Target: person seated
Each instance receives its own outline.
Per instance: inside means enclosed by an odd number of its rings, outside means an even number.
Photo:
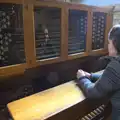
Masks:
[[[85,94],[88,98],[99,98],[107,96],[110,96],[110,100],[112,104],[112,120],[120,120],[120,55],[119,57],[120,49],[120,25],[116,25],[112,27],[108,35],[108,50],[109,54],[108,59],[109,57],[110,61],[104,71],[103,74],[91,74],[84,71],[80,69],[77,73],[77,80],[78,84],[83,90]],[[98,79],[94,84],[92,81],[91,81],[93,78]]]

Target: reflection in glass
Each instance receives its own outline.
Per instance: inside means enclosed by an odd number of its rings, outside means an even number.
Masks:
[[[24,45],[24,41],[23,26],[22,10],[22,6],[21,5],[7,4],[0,4],[0,67],[5,66],[17,64],[24,63],[25,61]]]
[[[60,48],[61,32],[61,10],[57,8],[53,8],[41,7],[36,7],[34,11],[35,17],[35,31],[36,47],[36,52],[37,60],[45,59],[50,58],[56,57],[60,56]]]

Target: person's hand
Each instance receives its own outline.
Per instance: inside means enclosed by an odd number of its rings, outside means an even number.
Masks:
[[[90,78],[91,74],[87,72],[84,71],[85,75],[86,76]]]
[[[84,71],[82,70],[78,70],[77,75],[77,79],[79,79],[81,77],[86,76]]]

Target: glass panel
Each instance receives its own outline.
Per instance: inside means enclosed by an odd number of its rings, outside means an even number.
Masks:
[[[113,15],[113,25],[120,24],[120,12],[114,12]]]
[[[69,27],[68,32],[69,30],[68,37],[68,54],[72,54],[77,53],[84,52],[86,48],[86,43],[87,27],[87,11],[73,10],[69,10]]]
[[[92,33],[92,50],[94,50],[104,48],[105,33],[106,21],[106,13],[96,12],[93,13],[93,18]]]
[[[60,56],[60,48],[61,32],[61,9],[57,8],[39,7],[41,8],[37,7],[36,7],[34,11],[35,13],[35,31],[36,47],[36,52],[37,60],[45,59],[50,58],[56,57]]]
[[[23,24],[22,5],[8,4],[0,4],[0,65],[1,67],[10,65],[24,63],[25,61],[24,45],[24,41]]]

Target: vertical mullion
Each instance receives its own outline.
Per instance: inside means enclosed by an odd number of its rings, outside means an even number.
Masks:
[[[87,24],[88,22],[87,27],[87,33],[86,46],[86,51],[88,55],[92,50],[92,19],[93,15],[92,10],[91,8],[88,12],[88,20]]]
[[[62,60],[66,60],[68,56],[68,8],[67,10],[66,6],[63,6],[61,10],[61,58]]]
[[[108,33],[112,26],[112,15],[111,14],[107,14],[106,23],[105,38],[104,47],[105,50],[107,50],[108,42]]]
[[[23,17],[24,21],[23,19],[24,27],[24,39],[25,53],[26,57],[27,67],[31,67],[36,64],[36,55],[35,42],[35,38],[34,23],[34,15],[33,8],[33,4],[24,4],[23,11]]]

